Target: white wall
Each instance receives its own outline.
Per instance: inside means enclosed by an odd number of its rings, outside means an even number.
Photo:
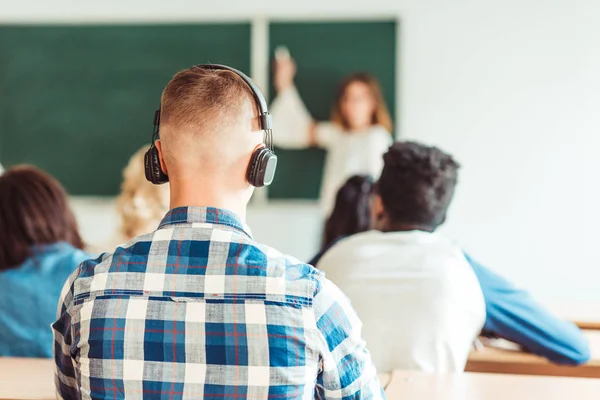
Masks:
[[[52,1],[2,2],[0,20],[13,22],[68,21],[181,21],[238,18],[253,16],[303,17],[307,15],[325,17],[377,15],[398,15],[401,19],[401,74],[399,111],[401,136],[436,144],[453,153],[463,165],[460,185],[445,232],[454,237],[478,259],[530,289],[546,302],[592,300],[600,302],[600,258],[594,246],[600,219],[600,190],[596,173],[600,171],[600,123],[598,109],[600,99],[600,1],[517,0],[494,1],[428,0],[365,1],[361,0],[325,1],[238,0],[221,2],[144,0],[89,2],[58,0]],[[280,226],[257,222],[263,239],[303,257],[311,250],[296,243],[306,236],[316,245],[318,219],[312,211],[299,215],[292,205],[266,214]],[[281,236],[291,227],[295,236]]]

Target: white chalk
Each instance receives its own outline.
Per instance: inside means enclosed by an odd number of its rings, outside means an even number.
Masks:
[[[286,60],[290,58],[290,53],[287,47],[285,46],[277,46],[275,50],[275,58],[277,61],[281,61]]]

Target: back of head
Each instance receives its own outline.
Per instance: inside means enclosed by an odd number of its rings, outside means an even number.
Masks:
[[[144,154],[148,150],[148,146],[144,146],[132,156],[123,172],[123,181],[121,187],[121,192],[117,199],[117,209],[121,222],[120,232],[123,238],[127,240],[145,233],[155,230],[161,220],[169,209],[169,185],[155,185],[147,181],[144,174]]]
[[[459,165],[451,156],[434,147],[427,146],[412,142],[395,142],[384,156],[384,165],[382,173],[375,188],[381,200],[388,225],[392,227],[410,227],[433,232],[444,221],[455,190]]]
[[[323,248],[327,248],[338,239],[368,230],[370,226],[370,220],[369,199],[374,181],[368,176],[357,176],[350,177],[339,190],[338,190],[333,211],[327,220],[325,226],[323,242]]]
[[[75,217],[70,209],[65,191],[57,181],[49,175],[38,169],[30,166],[19,166],[6,171],[0,178],[0,220],[2,224],[0,231],[0,270],[17,266],[26,260],[32,253],[32,247],[64,241],[78,248],[83,248],[83,243],[79,234]]]
[[[176,74],[164,89],[161,101],[160,132],[163,158],[171,181],[190,178],[203,178],[216,180],[224,184],[228,182],[240,186],[248,186],[245,177],[246,170],[252,151],[263,139],[258,122],[258,111],[251,90],[241,77],[229,70],[214,70],[197,67],[192,67]],[[243,134],[254,131],[254,135]]]

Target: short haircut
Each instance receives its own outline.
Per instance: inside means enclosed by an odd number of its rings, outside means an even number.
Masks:
[[[381,197],[384,209],[392,224],[399,224],[414,225],[432,231],[444,222],[447,210],[451,202],[457,182],[459,164],[449,155],[438,149],[413,142],[395,142],[384,156],[384,167],[380,178],[375,188]]]
[[[161,126],[172,128],[205,133],[218,131],[222,121],[227,117],[232,118],[239,116],[246,101],[250,101],[256,107],[252,93],[246,82],[234,72],[227,70],[212,70],[199,67],[192,67],[176,74],[167,85],[162,93],[161,104]]]
[[[32,257],[34,247],[62,242],[66,242],[77,248],[83,248],[83,243],[78,231],[76,220],[68,204],[66,193],[60,183],[49,175],[34,167],[28,166],[17,166],[0,176],[0,220],[2,224],[0,231],[0,271],[21,265],[27,258]]]

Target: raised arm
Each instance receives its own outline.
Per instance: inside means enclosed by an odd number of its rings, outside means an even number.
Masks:
[[[492,334],[519,344],[532,353],[545,357],[554,363],[575,365],[587,362],[590,356],[588,343],[582,333],[574,324],[557,318],[533,299],[526,291],[518,289],[507,280],[487,269],[465,254],[467,259],[478,279],[484,295],[486,306],[486,322],[483,329],[485,333]]]
[[[362,324],[345,295],[331,282],[324,278],[320,281],[320,287],[314,299],[314,308],[316,324],[320,340],[321,365],[316,384],[316,397],[320,399],[384,399],[385,396],[378,380],[376,370],[361,334]]]
[[[294,62],[291,58],[287,57],[275,61],[275,69],[274,84],[277,94],[270,107],[275,132],[274,137],[275,144],[280,147],[285,148],[296,149],[305,148],[316,144],[315,122],[307,109],[294,85],[294,78],[296,71],[296,67]]]

